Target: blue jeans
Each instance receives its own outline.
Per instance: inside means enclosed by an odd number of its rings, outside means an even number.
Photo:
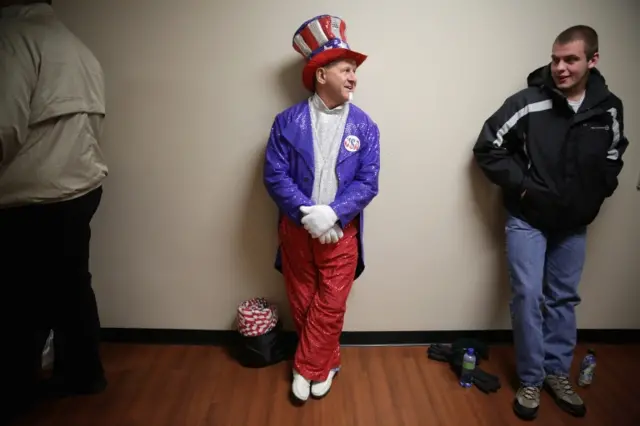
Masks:
[[[547,374],[558,375],[568,375],[577,338],[577,327],[575,313],[575,308],[580,302],[578,286],[584,266],[586,249],[586,229],[569,234],[547,235],[521,219],[508,215],[505,228],[508,265],[512,295],[510,307],[516,357],[516,369],[521,384],[525,386],[540,386]]]

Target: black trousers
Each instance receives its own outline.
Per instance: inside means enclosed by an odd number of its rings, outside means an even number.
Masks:
[[[101,201],[102,187],[81,197],[68,201],[44,205],[34,205],[0,210],[0,290],[2,317],[1,367],[2,386],[18,398],[29,395],[35,387],[40,373],[41,354],[50,329],[54,330],[54,374],[70,384],[81,386],[105,378],[99,352],[99,339],[100,323],[89,265],[91,232],[90,223]]]

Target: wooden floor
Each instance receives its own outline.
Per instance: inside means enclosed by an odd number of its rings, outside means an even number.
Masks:
[[[493,347],[490,360],[482,365],[483,369],[499,376],[503,382],[503,388],[495,394],[485,395],[477,389],[463,389],[457,383],[447,365],[426,358],[426,347],[376,347],[343,349],[343,371],[336,379],[331,393],[322,401],[311,401],[301,408],[292,407],[288,402],[289,366],[285,363],[263,369],[244,369],[231,360],[221,348],[201,346],[110,345],[104,345],[104,357],[110,383],[108,390],[101,395],[68,399],[44,404],[18,425],[77,426],[242,426],[294,425],[309,426],[375,426],[434,426],[438,425],[491,426],[524,424],[512,412],[513,353],[510,347]],[[580,392],[588,407],[587,418],[575,419],[560,410],[545,392],[537,423],[544,426],[583,425],[613,426],[640,425],[640,346],[596,346],[598,357],[597,377],[592,387]],[[582,358],[587,348],[579,347],[576,358]]]

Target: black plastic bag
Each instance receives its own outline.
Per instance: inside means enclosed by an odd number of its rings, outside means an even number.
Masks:
[[[245,336],[237,332],[235,340],[231,348],[231,356],[239,362],[242,366],[250,368],[261,368],[273,365],[290,358],[290,346],[282,329],[282,323],[279,321],[273,329],[265,334],[257,336]]]

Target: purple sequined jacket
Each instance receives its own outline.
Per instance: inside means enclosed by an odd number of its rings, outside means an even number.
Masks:
[[[314,181],[314,157],[312,129],[309,105],[307,99],[285,110],[275,117],[266,149],[263,181],[269,194],[277,206],[281,215],[286,215],[299,225],[301,219],[300,206],[310,206],[314,204],[311,198]],[[339,219],[339,225],[344,226],[359,215],[358,249],[359,253],[355,279],[359,277],[365,268],[363,244],[364,224],[363,210],[378,193],[378,183],[380,164],[379,126],[363,111],[351,103],[336,167],[338,182],[338,188],[335,201],[330,204]],[[277,250],[275,266],[278,271],[282,271],[280,249]],[[359,141],[359,149],[354,150],[353,141]]]

